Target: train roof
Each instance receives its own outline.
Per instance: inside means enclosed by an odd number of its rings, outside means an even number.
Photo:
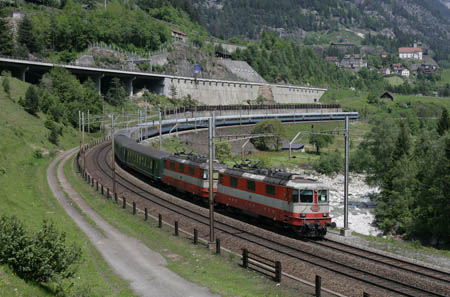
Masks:
[[[221,173],[228,174],[234,176],[248,179],[252,180],[261,181],[272,184],[286,186],[295,188],[298,187],[303,187],[307,186],[317,188],[321,188],[326,189],[327,187],[322,183],[318,181],[313,179],[309,179],[297,174],[281,171],[270,169],[253,169],[247,170],[236,168],[227,168],[219,170]]]
[[[145,155],[150,156],[157,159],[167,159],[170,155],[169,153],[157,150],[150,147],[139,144],[125,135],[116,135],[114,140],[119,144],[128,148],[138,153]]]
[[[209,159],[195,155],[171,155],[166,159],[179,162],[185,164],[198,167],[205,169],[209,169]],[[223,169],[226,168],[226,165],[220,163],[214,162],[213,166],[215,170]]]

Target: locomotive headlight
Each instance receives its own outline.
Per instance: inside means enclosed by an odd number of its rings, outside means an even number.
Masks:
[[[328,217],[328,213],[323,213],[323,217]]]
[[[304,218],[305,216],[306,218],[306,214],[302,213],[301,215],[300,213],[300,217]]]

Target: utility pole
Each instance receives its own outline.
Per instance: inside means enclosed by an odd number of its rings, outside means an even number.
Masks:
[[[348,227],[348,182],[349,160],[349,156],[348,152],[349,148],[349,118],[347,115],[345,118],[345,166],[344,187],[344,228],[345,229],[341,230],[341,234],[345,236],[349,236],[350,230]]]
[[[87,129],[88,135],[88,143],[90,143],[90,112],[88,109],[88,125]]]
[[[214,136],[213,129],[214,129],[213,122],[214,120],[212,116],[210,119],[209,117],[209,198],[210,226],[210,244],[214,244],[214,206],[213,183],[214,181],[213,176],[213,161],[214,141],[213,134]]]
[[[116,186],[115,167],[115,151],[114,132],[114,114],[111,114],[111,135],[112,153],[111,159],[112,165],[112,180],[113,186],[112,193],[113,197],[115,197],[116,191]]]
[[[79,143],[80,141],[80,146],[79,151],[81,155],[82,151],[82,140],[81,125],[81,113],[80,109],[78,113],[79,119],[79,133],[80,139]]]
[[[83,169],[85,169],[85,150],[84,145],[85,141],[84,143],[85,127],[85,119],[84,112],[82,112],[82,143],[83,159]]]
[[[159,109],[159,150],[162,151],[162,118],[161,109]]]

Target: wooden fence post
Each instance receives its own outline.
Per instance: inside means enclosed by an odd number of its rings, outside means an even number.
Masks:
[[[147,221],[148,219],[148,211],[146,207],[144,210],[144,220]]]
[[[160,213],[158,216],[158,227],[161,228],[162,228],[162,216]]]
[[[116,204],[118,204],[118,197],[117,193],[114,193],[114,199]]]
[[[108,200],[110,197],[110,195],[109,188],[107,188],[107,192],[106,197]]]
[[[363,292],[363,297],[370,297],[370,294],[365,292]]]
[[[122,197],[123,204],[122,207],[124,209],[126,209],[126,198],[124,197]]]
[[[194,229],[194,244],[196,245],[198,241],[198,230],[196,229]]]
[[[103,197],[104,193],[104,188],[102,184],[101,186],[101,194]]]
[[[217,239],[216,237],[216,254],[220,254],[221,252],[220,239]]]
[[[99,187],[98,180],[96,180],[96,190],[98,193]]]
[[[247,269],[248,267],[248,251],[247,249],[243,249],[243,258],[242,256],[243,263],[243,267]]]
[[[315,296],[317,297],[321,297],[321,277],[318,275],[316,275],[315,282]]]
[[[175,221],[175,236],[178,236],[179,235],[178,228],[178,221]]]
[[[276,261],[275,264],[275,281],[279,283],[281,282],[281,278],[282,272],[281,263],[280,261]]]

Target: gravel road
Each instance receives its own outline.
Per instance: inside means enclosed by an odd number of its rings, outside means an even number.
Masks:
[[[130,286],[137,296],[170,296],[179,297],[200,296],[218,296],[211,293],[207,288],[188,282],[167,268],[167,262],[161,255],[152,251],[138,240],[120,232],[104,220],[90,208],[68,182],[64,175],[63,166],[77,150],[73,149],[63,153],[54,160],[47,170],[47,180],[54,195],[69,215],[88,237],[114,271],[124,279],[130,281]],[[89,224],[83,216],[73,207],[71,202],[66,198],[65,194],[75,202],[85,215],[95,222],[96,228]],[[57,163],[62,160],[58,167]]]

